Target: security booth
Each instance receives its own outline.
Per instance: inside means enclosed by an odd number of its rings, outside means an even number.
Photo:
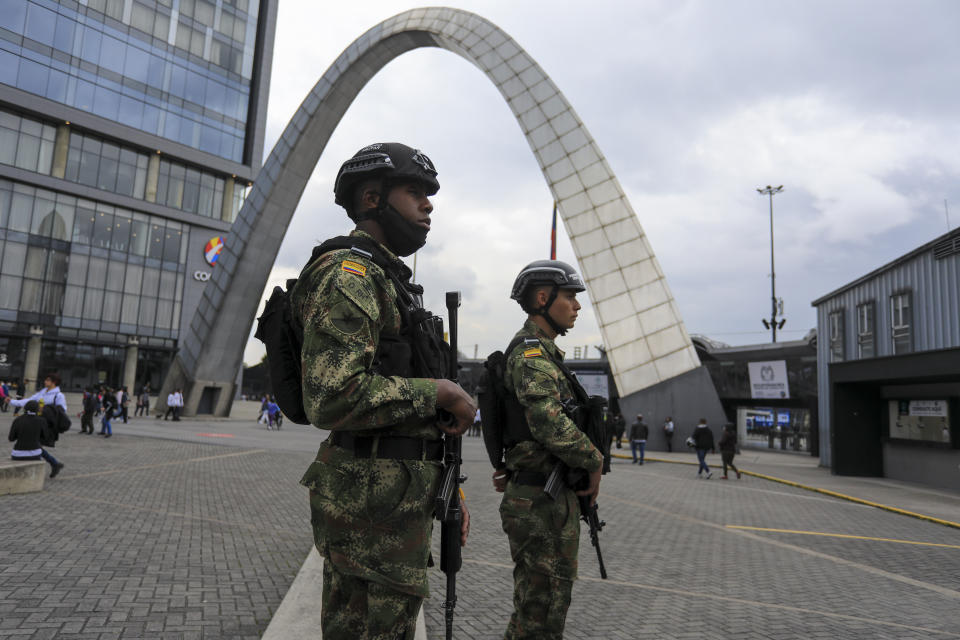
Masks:
[[[817,412],[817,377],[816,354],[817,333],[814,329],[802,340],[754,345],[730,346],[702,336],[694,336],[692,340],[702,363],[708,370],[728,420],[737,425],[738,441],[742,448],[759,448],[819,455]]]
[[[817,308],[820,342],[818,348],[821,462],[837,474],[887,477],[960,491],[960,295],[960,229],[951,231],[811,303]]]

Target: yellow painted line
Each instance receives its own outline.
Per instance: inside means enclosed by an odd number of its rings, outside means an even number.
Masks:
[[[742,474],[767,480],[848,501],[876,508],[890,512],[953,528],[960,529],[960,523],[913,512],[895,507],[874,502],[826,489],[819,488],[768,475],[741,469]],[[691,462],[647,457],[645,459],[650,461],[689,465],[698,465],[698,462]],[[621,454],[610,454],[614,457],[625,459],[632,459],[632,456]]]
[[[960,545],[916,541],[875,537],[821,532],[795,530],[734,525],[724,525],[728,528],[743,530],[804,535],[830,537],[859,540],[888,542],[912,545],[936,547],[956,549],[960,549]]]

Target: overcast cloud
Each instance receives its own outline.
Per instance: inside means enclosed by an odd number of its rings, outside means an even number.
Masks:
[[[640,1],[636,2],[456,2],[449,5],[478,13],[504,30],[542,66],[576,110],[621,182],[661,263],[689,332],[735,345],[770,340],[760,321],[770,310],[769,204],[754,188],[783,184],[784,192],[774,198],[777,295],[785,299],[786,339],[801,339],[816,323],[811,301],[947,231],[945,199],[953,228],[960,222],[960,128],[958,124],[960,4],[951,1],[787,2]],[[446,289],[463,291],[460,344],[467,356],[503,347],[522,322],[522,312],[507,296],[514,276],[529,261],[548,257],[551,195],[517,123],[492,83],[466,60],[439,48],[408,52],[385,67],[360,94],[333,135],[304,194],[278,256],[267,289],[297,275],[315,243],[350,230],[349,220],[332,202],[332,182],[340,163],[369,142],[398,140],[421,149],[435,161],[441,183],[427,247],[417,256],[417,280],[427,288],[426,306],[440,313]],[[283,0],[280,5],[267,126],[267,154],[308,92],[343,49],[370,27],[401,11],[421,5],[403,2],[328,3],[311,0]],[[585,295],[584,313],[560,346],[599,345],[602,338]],[[558,259],[576,262],[563,229],[558,230]],[[261,343],[250,340],[243,360],[252,365],[263,355]]]

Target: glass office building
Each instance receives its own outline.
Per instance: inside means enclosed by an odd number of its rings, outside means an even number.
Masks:
[[[45,372],[59,372],[65,390],[77,390],[91,383],[158,387],[213,267],[204,251],[215,237],[229,243],[229,229],[261,164],[277,0],[0,0],[0,380],[24,380],[29,391]]]

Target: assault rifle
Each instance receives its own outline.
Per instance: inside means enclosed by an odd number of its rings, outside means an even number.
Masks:
[[[585,473],[581,469],[571,471],[563,462],[558,461],[547,478],[543,491],[555,500],[559,497],[560,491],[565,485],[576,491],[584,489],[587,481]],[[591,543],[596,550],[601,578],[607,580],[607,574],[599,541],[599,533],[606,524],[598,515],[598,504],[590,505],[590,496],[577,496],[580,510],[580,519],[589,526]]]
[[[456,589],[456,574],[462,566],[461,543],[461,528],[462,516],[461,503],[462,491],[459,485],[467,480],[460,474],[462,437],[444,434],[444,466],[441,479],[440,490],[436,498],[435,515],[441,522],[441,544],[440,567],[447,577],[446,596],[444,603],[447,640],[452,640],[454,610],[457,602]],[[450,355],[450,367],[448,378],[454,382],[458,382],[457,319],[457,310],[460,305],[460,291],[446,292],[446,306],[448,311]],[[452,415],[444,418],[455,420]]]

